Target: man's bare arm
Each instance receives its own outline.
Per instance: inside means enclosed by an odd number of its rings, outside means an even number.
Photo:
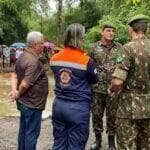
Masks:
[[[15,101],[18,94],[17,88],[18,82],[17,76],[15,72],[11,74],[11,91],[8,95],[10,99],[10,101],[13,101],[11,102]]]
[[[16,73],[12,73],[11,78],[11,89],[12,91],[16,91],[17,89],[18,81]]]
[[[19,84],[18,94],[18,98],[22,95],[29,89],[30,85],[27,81],[23,80],[22,81],[20,85]]]
[[[16,73],[12,73],[11,78],[11,92],[9,93],[9,97],[13,100],[18,98],[27,91],[30,85],[29,84],[27,81],[23,80],[22,81],[19,86],[18,88],[18,83],[17,74]]]

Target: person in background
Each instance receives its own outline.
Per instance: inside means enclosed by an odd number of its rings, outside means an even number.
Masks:
[[[55,80],[55,94],[56,96],[53,104],[52,117],[53,131],[54,139],[53,150],[84,150],[89,134],[90,107],[91,103],[91,85],[96,84],[98,80],[97,73],[93,60],[88,57],[81,48],[85,32],[85,28],[80,24],[76,23],[68,26],[65,33],[64,42],[64,49],[57,53],[58,54],[53,55],[50,61],[51,68],[54,74]]]
[[[113,74],[113,78],[112,83],[109,89],[110,94],[114,93],[118,93],[122,90],[119,101],[117,116],[117,144],[118,150],[150,150],[150,41],[145,35],[147,29],[147,25],[150,20],[150,18],[147,16],[141,14],[133,17],[128,23],[129,27],[129,32],[131,36],[132,40],[124,45],[122,51],[120,51],[120,56],[117,56],[121,59],[117,63],[116,69]]]
[[[14,69],[16,60],[16,49],[15,48],[11,48],[10,51],[10,66],[13,70]]]
[[[3,67],[3,50],[1,44],[0,46],[0,71],[2,71]]]
[[[103,23],[102,28],[101,35],[102,33],[102,39],[96,43],[92,44],[92,47],[91,56],[95,62],[97,70],[98,70],[99,81],[97,85],[93,89],[93,93],[92,114],[92,119],[93,127],[95,135],[95,141],[91,147],[91,150],[96,150],[103,149],[101,144],[102,142],[103,123],[104,113],[106,109],[106,124],[107,128],[106,132],[108,135],[108,142],[109,148],[107,149],[114,150],[116,149],[115,143],[116,123],[115,124],[116,119],[116,115],[118,102],[118,96],[114,94],[113,98],[108,95],[107,90],[111,82],[113,72],[115,67],[116,61],[115,61],[120,50],[122,46],[118,43],[114,41],[115,33],[116,33],[116,29],[115,25],[111,22],[107,22],[109,21]]]
[[[16,59],[18,59],[23,52],[23,48],[16,48]]]
[[[44,39],[43,41],[43,36],[40,32],[32,31],[34,32],[29,32],[27,36],[27,41],[28,47],[26,51],[17,59],[14,73],[12,73],[11,86],[12,91],[11,91],[9,95],[12,101],[16,101],[17,102],[17,106],[20,112],[20,123],[18,139],[18,150],[36,150],[37,139],[38,139],[40,133],[41,125],[41,120],[42,112],[45,108],[48,92],[48,79],[45,71],[42,64],[39,60],[39,56],[43,51],[43,45]]]
[[[10,48],[5,45],[2,45],[3,51],[3,66],[4,64],[3,69],[4,67],[7,71],[9,69],[10,65]]]

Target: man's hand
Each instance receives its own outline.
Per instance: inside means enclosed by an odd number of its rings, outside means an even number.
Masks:
[[[108,89],[108,94],[111,96],[115,95],[113,94],[118,94],[122,91],[123,85],[123,80],[117,78],[113,78],[115,79],[112,79],[111,84]]]
[[[113,97],[115,93],[111,91],[111,86],[109,86],[109,88],[107,90],[108,95],[111,97]]]
[[[15,91],[11,91],[8,95],[9,99],[10,97],[10,102],[12,102],[16,101],[16,100],[18,97],[18,91],[16,89]]]

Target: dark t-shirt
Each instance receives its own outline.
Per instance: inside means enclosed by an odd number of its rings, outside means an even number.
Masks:
[[[19,102],[29,107],[34,108],[41,110],[45,109],[45,106],[48,93],[48,79],[42,64],[37,56],[37,55],[32,52],[27,50],[22,54],[21,55],[16,62],[16,66],[15,71],[17,75],[18,83],[18,87],[22,80],[29,82],[30,86],[28,90],[18,99],[18,103]]]

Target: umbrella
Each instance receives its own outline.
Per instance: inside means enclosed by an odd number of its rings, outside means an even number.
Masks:
[[[14,43],[11,45],[10,46],[10,47],[15,48],[26,48],[27,47],[24,43],[18,42],[19,43]]]
[[[48,49],[52,49],[56,46],[52,43],[48,42],[44,42],[44,47]]]

